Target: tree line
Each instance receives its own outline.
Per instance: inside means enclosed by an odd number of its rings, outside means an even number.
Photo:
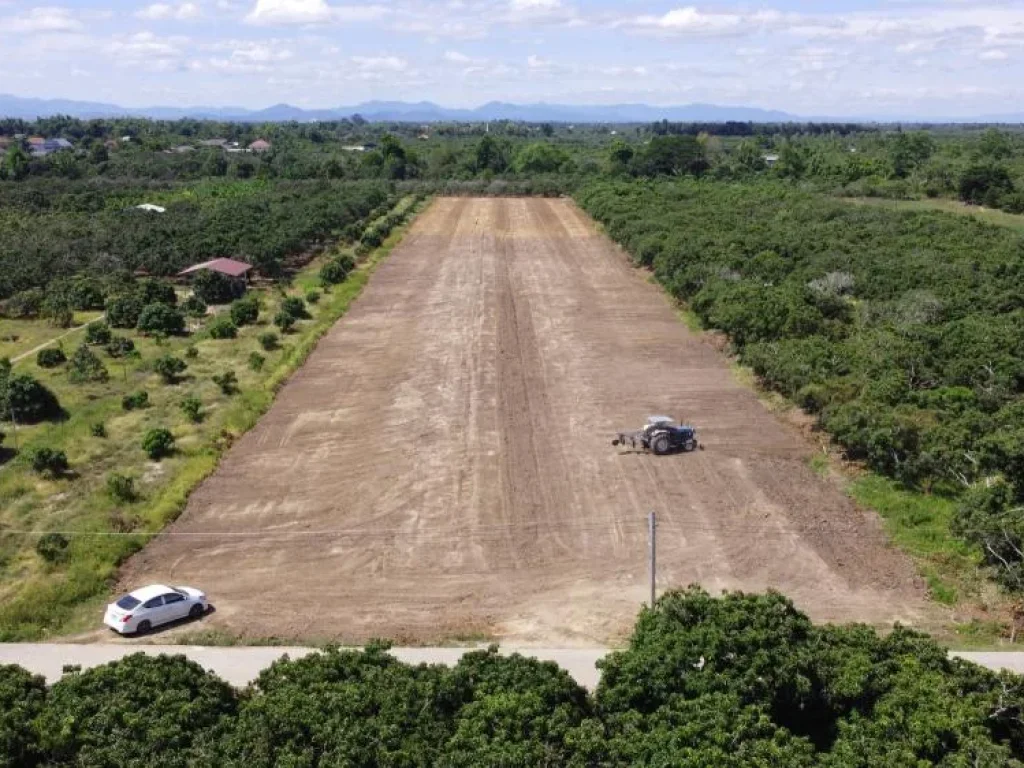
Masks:
[[[643,610],[627,647],[601,661],[602,680],[592,696],[555,664],[489,650],[468,652],[455,667],[403,664],[387,653],[387,643],[373,643],[363,653],[332,648],[298,659],[279,659],[244,690],[236,690],[184,657],[135,655],[88,670],[73,668],[51,686],[17,666],[0,667],[0,766],[245,766],[251,768],[286,766],[505,766],[707,766],[811,768],[920,768],[924,766],[1010,768],[1024,765],[1023,680],[953,659],[928,637],[900,627],[883,638],[866,626],[816,627],[781,595],[729,595],[716,599],[693,587],[663,596],[653,610]]]

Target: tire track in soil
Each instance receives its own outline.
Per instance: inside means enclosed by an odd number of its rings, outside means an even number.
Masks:
[[[646,597],[646,512],[654,505],[659,513],[659,585],[664,588],[700,581],[711,590],[779,588],[818,620],[926,623],[934,616],[908,560],[885,543],[875,518],[862,513],[805,465],[813,450],[796,431],[779,422],[731,376],[729,362],[681,325],[664,293],[637,274],[625,257],[572,203],[561,199],[436,199],[376,272],[361,296],[281,391],[269,413],[228,452],[217,471],[193,495],[171,533],[247,533],[255,537],[158,538],[124,566],[121,587],[157,582],[191,583],[206,589],[218,610],[207,623],[243,636],[359,642],[385,636],[401,642],[432,643],[481,632],[524,645],[602,645],[623,638]],[[706,452],[665,458],[616,452],[609,443],[616,430],[636,427],[648,413],[664,411],[697,424]]]

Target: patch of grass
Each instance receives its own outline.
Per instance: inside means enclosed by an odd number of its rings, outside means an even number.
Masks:
[[[399,228],[349,276],[311,309],[312,319],[301,321],[258,372],[248,366],[249,355],[261,348],[257,338],[268,330],[268,321],[240,328],[236,339],[209,339],[202,331],[161,341],[131,333],[140,357],[115,360],[99,354],[110,375],[109,381],[71,384],[62,370],[32,370],[54,392],[70,415],[67,421],[18,428],[16,439],[20,455],[0,468],[0,501],[0,534],[0,551],[4,564],[0,572],[0,640],[32,640],[96,625],[96,618],[120,564],[181,513],[192,490],[214,471],[223,452],[268,410],[278,389],[305,360],[325,332],[347,311],[375,268],[401,238],[406,228]],[[70,481],[35,476],[24,457],[41,446],[65,451],[78,478]],[[131,504],[131,530],[111,514],[112,503],[105,479],[113,472],[135,477],[139,498]],[[151,361],[165,354],[182,354],[191,345],[198,351],[176,387],[162,386]],[[175,437],[176,451],[158,463],[150,462],[141,448],[142,435],[152,428],[166,426]],[[314,260],[286,291],[263,290],[264,318],[271,317],[285,297],[305,295],[304,283],[317,279],[320,263]],[[71,531],[65,563],[47,563],[34,551],[41,532]],[[211,378],[228,370],[237,374],[239,393],[232,396],[223,395]],[[120,405],[124,395],[141,390],[150,391],[148,408],[125,412]],[[195,424],[180,407],[183,394],[201,400],[206,418]],[[105,425],[106,439],[92,434],[96,423]],[[414,198],[406,198],[400,205],[410,206]],[[8,428],[7,446],[14,445]]]
[[[811,456],[808,461],[809,466],[819,477],[826,478],[830,476],[831,472],[831,463],[829,457],[821,451]]]
[[[974,549],[951,533],[950,524],[956,509],[956,503],[949,499],[907,490],[890,480],[870,474],[854,480],[848,486],[847,491],[857,502],[878,512],[884,520],[887,532],[894,543],[917,560],[934,599],[944,605],[953,605],[967,597],[979,594],[983,584],[980,572],[980,556]]]

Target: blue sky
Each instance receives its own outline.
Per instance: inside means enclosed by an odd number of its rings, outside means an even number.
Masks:
[[[493,100],[523,102],[683,104],[697,102],[777,108],[805,115],[890,115],[957,116],[1024,111],[1024,0],[866,0],[745,2],[716,0],[694,5],[653,0],[375,0],[64,0],[0,0],[0,93],[106,101],[127,105],[230,105],[257,107],[283,102],[309,107],[348,105],[367,100],[431,100],[449,106],[474,106]]]

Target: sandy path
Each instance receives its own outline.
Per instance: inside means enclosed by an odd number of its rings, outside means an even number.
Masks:
[[[415,223],[403,244],[381,265],[362,297],[283,390],[269,414],[232,449],[215,475],[196,491],[179,522],[125,567],[124,585],[164,580],[206,588],[219,610],[208,622],[250,636],[361,641],[378,635],[408,642],[435,642],[467,635],[493,635],[515,644],[583,646],[613,642],[627,633],[646,594],[646,512],[658,511],[660,582],[663,587],[702,583],[710,590],[779,588],[818,620],[928,623],[933,616],[911,564],[887,544],[877,522],[816,476],[805,464],[811,449],[794,429],[779,423],[730,373],[728,361],[681,325],[663,292],[643,279],[570,201],[537,199],[440,199]],[[662,411],[697,424],[706,451],[664,458],[617,452],[610,436]]]

